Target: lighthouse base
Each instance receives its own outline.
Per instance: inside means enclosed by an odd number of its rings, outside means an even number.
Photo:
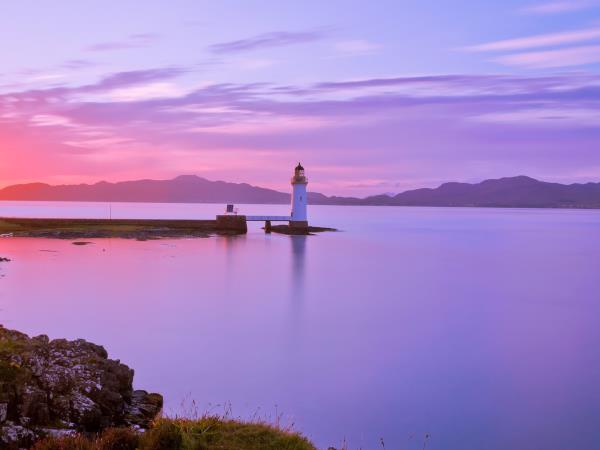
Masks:
[[[290,235],[299,235],[303,236],[310,235],[321,232],[330,231],[338,231],[334,228],[316,227],[312,226],[302,227],[293,227],[291,221],[289,225],[272,225],[271,230],[272,232],[281,234]]]
[[[308,230],[309,224],[308,226],[308,221],[290,221],[289,224],[290,228],[292,228],[300,230]]]

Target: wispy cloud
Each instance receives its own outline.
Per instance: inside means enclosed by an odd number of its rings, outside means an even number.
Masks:
[[[133,101],[139,101],[162,98],[173,98],[183,95],[185,91],[178,87],[175,83],[165,82],[155,82],[151,83],[145,84],[139,86],[125,87],[112,90],[108,95],[114,101],[124,101],[128,102]]]
[[[597,2],[585,1],[555,1],[551,2],[547,2],[535,4],[522,8],[520,11],[527,14],[540,14],[544,15],[551,14],[557,14],[583,10],[597,5]]]
[[[43,89],[31,89],[0,94],[0,106],[10,104],[16,105],[21,104],[27,104],[34,107],[51,103],[58,106],[67,104],[76,98],[79,102],[84,98],[108,94],[114,92],[125,92],[125,89],[147,85],[152,85],[172,79],[185,73],[186,69],[175,67],[161,68],[113,73],[92,84],[71,87],[61,86]]]
[[[414,86],[430,84],[438,84],[448,85],[456,83],[461,84],[468,80],[471,84],[479,78],[475,76],[459,75],[442,75],[440,76],[397,77],[381,78],[372,78],[344,81],[324,82],[316,84],[313,88],[320,90],[346,90],[351,89],[384,88],[390,88],[394,87],[398,88],[404,86]],[[483,77],[488,80],[491,77]]]
[[[266,58],[247,58],[236,58],[229,61],[229,65],[236,69],[252,71],[264,69],[272,66],[276,63],[274,60]]]
[[[493,59],[495,61],[507,65],[533,69],[539,69],[578,66],[600,62],[600,45],[590,45],[588,46],[580,46],[533,52],[525,52],[501,56]]]
[[[585,29],[537,35],[526,37],[496,41],[477,45],[465,47],[464,50],[478,52],[503,51],[518,50],[576,43],[598,39],[600,38],[600,27]]]
[[[146,47],[150,45],[158,39],[160,35],[153,33],[140,33],[130,35],[127,39],[120,41],[113,41],[97,43],[87,47],[85,50],[95,52],[100,52],[135,48]]]
[[[28,78],[23,81],[30,82],[48,82],[58,80],[64,78],[66,75],[63,73],[45,73],[41,72],[33,74]]]
[[[90,86],[86,86],[78,89],[89,90],[104,90],[115,89],[135,85],[160,81],[177,77],[186,72],[186,69],[178,67],[167,67],[163,68],[121,72],[115,73],[105,77],[98,83]]]
[[[527,127],[532,125],[546,127],[575,127],[580,128],[600,126],[600,110],[591,108],[587,109],[579,107],[564,108],[556,107],[544,107],[540,108],[528,108],[511,111],[492,113],[485,113],[472,118],[480,122],[503,124],[508,124],[520,127]]]
[[[299,32],[277,31],[261,34],[243,39],[214,44],[209,47],[211,52],[221,54],[236,53],[255,50],[272,47],[286,46],[320,40],[324,37],[324,31],[309,31]]]
[[[72,59],[64,62],[61,66],[63,69],[78,70],[85,69],[96,65],[95,63],[87,60],[77,59]]]
[[[338,53],[348,56],[358,56],[369,55],[377,52],[381,47],[380,45],[361,39],[357,39],[355,40],[349,40],[337,42],[334,45],[334,47]]]
[[[249,180],[262,184],[280,173],[298,153],[331,176],[340,165],[349,172],[331,178],[337,187],[356,184],[365,174],[351,171],[352,166],[361,172],[368,163],[374,179],[389,180],[442,176],[438,173],[424,173],[422,161],[436,160],[445,177],[452,177],[483,161],[515,163],[510,167],[536,175],[535,168],[559,159],[540,158],[541,152],[564,155],[555,165],[563,175],[569,166],[578,170],[600,162],[597,144],[600,127],[600,76],[580,74],[535,77],[458,75],[361,79],[291,86],[284,90],[273,84],[209,84],[191,91],[183,89],[175,77],[186,71],[176,68],[158,68],[153,70],[115,73],[88,85],[12,92],[0,96],[0,132],[15,158],[2,161],[0,177],[14,179],[16,172],[41,179],[49,174],[77,174],[82,177],[99,176],[110,173],[117,177],[174,175],[195,168],[211,167],[215,176],[232,179],[236,168]],[[376,193],[383,188],[375,183],[356,190]],[[33,172],[23,161],[39,161]],[[411,175],[406,167],[421,167]],[[341,193],[350,193],[353,188],[343,187]]]
[[[55,115],[47,114],[41,114],[32,116],[30,122],[35,126],[71,126],[71,122],[68,118]]]

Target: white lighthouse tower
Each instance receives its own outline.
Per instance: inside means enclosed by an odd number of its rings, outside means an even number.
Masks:
[[[300,228],[308,228],[307,207],[307,187],[308,181],[305,175],[304,167],[299,163],[295,168],[294,175],[291,180],[291,182],[293,189],[291,203],[291,219],[289,223],[291,227]]]

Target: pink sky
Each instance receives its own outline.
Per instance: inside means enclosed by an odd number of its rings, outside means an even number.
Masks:
[[[315,19],[316,4],[308,3],[305,12],[284,9],[276,20],[259,8],[247,8],[248,21],[230,17],[225,6],[210,6],[206,12],[215,20],[209,24],[198,24],[188,17],[196,6],[183,2],[167,10],[151,4],[141,12],[132,1],[122,8],[140,13],[130,22],[113,8],[94,10],[98,20],[83,27],[80,21],[89,11],[76,7],[29,11],[10,5],[12,20],[0,32],[3,41],[18,42],[17,51],[6,56],[0,83],[0,185],[38,181],[55,184],[174,177],[185,173],[285,190],[292,167],[301,160],[310,178],[310,189],[328,194],[361,196],[436,185],[449,180],[470,181],[522,174],[558,182],[597,181],[600,177],[600,78],[598,74],[600,27],[588,17],[596,11],[593,5],[575,3],[519,5],[517,1],[490,4],[487,10],[469,9],[474,25],[467,31],[452,21],[450,4],[439,4],[448,15],[441,24],[432,12],[412,4],[403,11],[408,23],[399,31],[381,6],[363,6],[330,22]],[[430,39],[421,29],[435,30],[436,39]],[[48,39],[47,51],[33,44]],[[419,28],[410,17],[432,26]],[[492,15],[506,18],[501,27]]]

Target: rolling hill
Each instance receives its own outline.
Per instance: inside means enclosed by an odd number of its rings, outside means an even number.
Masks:
[[[348,205],[423,206],[502,207],[557,208],[600,208],[600,183],[564,184],[545,182],[525,176],[518,176],[483,181],[475,184],[453,182],[445,183],[436,188],[425,188],[406,191],[393,196],[380,195],[361,198],[328,196],[313,192],[309,193],[309,202],[313,204]],[[213,203],[250,203],[281,204],[290,203],[290,194],[243,183],[233,183],[221,181],[211,181],[195,175],[185,175],[169,180],[141,180],[112,183],[102,182],[91,184],[65,185],[51,185],[40,183],[13,185],[0,189],[0,200],[132,202]]]

